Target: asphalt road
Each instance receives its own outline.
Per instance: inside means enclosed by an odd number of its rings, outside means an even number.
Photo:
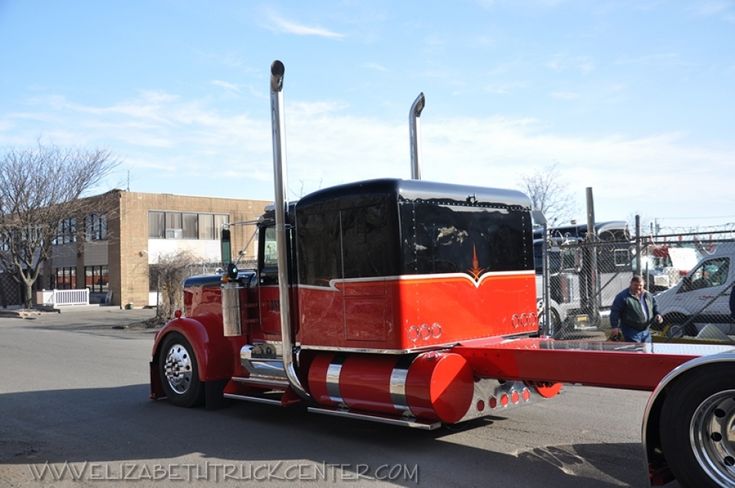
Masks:
[[[306,413],[301,410],[234,402],[221,410],[185,409],[148,399],[148,363],[154,333],[148,330],[111,328],[151,316],[149,311],[102,310],[48,315],[33,320],[0,318],[0,487],[65,486],[119,486],[122,479],[135,480],[134,486],[264,485],[279,486],[309,485],[463,487],[534,487],[647,486],[639,427],[648,393],[568,386],[560,397],[508,411],[506,416],[475,421],[467,425],[428,432]]]

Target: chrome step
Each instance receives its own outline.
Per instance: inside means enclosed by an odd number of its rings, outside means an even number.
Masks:
[[[274,378],[252,377],[232,377],[231,380],[245,385],[268,388],[275,389],[281,389],[285,390],[289,385],[287,380],[278,379]]]
[[[362,413],[324,408],[316,407],[308,407],[307,411],[315,413],[340,417],[363,420],[387,424],[426,430],[435,430],[442,426],[441,422],[428,423],[415,420],[387,417]]]
[[[257,403],[272,405],[280,406],[282,405],[280,400],[246,395],[241,395],[228,393],[224,393],[224,397],[230,399],[246,401]]]

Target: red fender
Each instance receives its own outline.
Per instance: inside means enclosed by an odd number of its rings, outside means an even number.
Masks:
[[[229,342],[223,335],[221,322],[214,317],[202,316],[195,318],[180,318],[174,319],[167,323],[157,334],[154,342],[150,367],[151,389],[151,398],[160,398],[163,394],[157,368],[160,345],[168,334],[177,332],[184,336],[193,348],[197,361],[199,378],[205,382],[215,380],[229,380],[233,374],[233,364],[232,349]]]

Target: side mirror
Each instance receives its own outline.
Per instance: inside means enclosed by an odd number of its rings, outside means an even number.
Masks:
[[[231,245],[231,241],[230,230],[224,227],[221,231],[221,260],[224,265],[228,265],[232,262]],[[229,266],[228,271],[229,273]]]
[[[238,269],[235,263],[231,262],[227,264],[227,275],[230,281],[234,281],[237,280],[238,274]]]

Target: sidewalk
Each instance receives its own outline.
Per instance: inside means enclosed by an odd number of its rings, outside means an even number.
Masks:
[[[8,311],[13,313],[3,314],[0,308],[0,324],[8,324],[21,325],[25,323],[35,326],[50,326],[57,328],[73,330],[78,329],[103,329],[122,328],[139,323],[154,317],[156,309],[139,309],[125,310],[115,306],[96,306],[76,309],[69,308],[60,313],[53,311],[25,311],[25,317],[19,315],[20,311]]]

